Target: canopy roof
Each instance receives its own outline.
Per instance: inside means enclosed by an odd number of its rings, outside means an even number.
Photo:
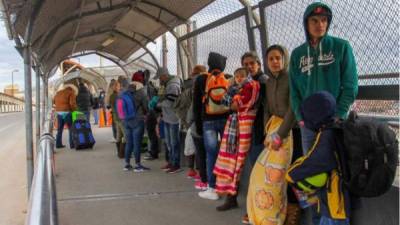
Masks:
[[[30,3],[41,4],[36,18],[33,24],[32,39],[32,50],[35,57],[43,66],[44,72],[49,72],[65,58],[76,53],[91,50],[104,52],[125,60],[132,54],[141,48],[146,49],[146,44],[153,42],[157,37],[179,25],[184,23],[191,17],[214,0],[67,0],[39,0],[35,1],[17,0],[1,0],[4,5],[6,20],[10,23],[8,28],[13,37],[19,36],[24,38],[31,12]]]

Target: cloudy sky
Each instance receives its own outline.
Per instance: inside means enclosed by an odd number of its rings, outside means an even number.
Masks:
[[[3,92],[4,86],[11,84],[11,73],[14,69],[18,69],[20,71],[14,74],[14,83],[19,85],[22,88],[24,84],[23,75],[23,59],[19,54],[14,47],[14,42],[8,39],[6,30],[4,26],[3,22],[0,22],[0,92]]]
[[[24,75],[23,77],[24,69],[23,58],[19,54],[14,47],[15,46],[13,41],[8,39],[7,32],[5,28],[4,23],[0,20],[0,92],[4,92],[4,87],[11,84],[12,80],[11,76],[11,72],[17,68],[18,72],[14,72],[14,83],[19,85],[21,91],[24,89]],[[93,55],[77,58],[76,60],[86,67],[94,67],[99,66],[100,61],[98,56]],[[106,59],[103,59],[103,65],[112,65],[114,64]],[[33,87],[36,81],[33,78]]]

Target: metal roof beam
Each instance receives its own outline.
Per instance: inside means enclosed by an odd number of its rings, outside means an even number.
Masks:
[[[99,14],[110,12],[115,11],[113,10],[118,10],[126,8],[131,8],[131,4],[127,2],[116,5],[115,5],[111,8],[103,8],[96,10],[85,12],[84,11],[80,17],[78,13],[68,17],[61,21],[56,25],[55,25],[49,29],[47,33],[41,39],[40,37],[35,40],[32,44],[33,46],[37,44],[38,41],[43,40],[40,45],[38,49],[42,49],[44,45],[50,41],[52,39],[53,39],[58,30],[69,23],[74,21],[78,19],[82,19],[86,17],[93,16]]]
[[[141,0],[140,3],[142,3],[147,4],[160,9],[161,10],[166,12],[175,17],[179,20],[184,23],[186,20],[186,19],[173,12],[169,10],[164,7],[158,5],[154,3],[150,2],[146,0]]]
[[[93,36],[99,35],[110,32],[110,33],[117,34],[129,40],[134,42],[139,45],[147,52],[148,52],[158,67],[159,67],[159,64],[153,53],[144,45],[139,41],[129,36],[118,30],[114,29],[103,29],[105,30],[101,30],[93,32],[83,34],[77,37],[77,39],[86,38]],[[43,55],[40,61],[46,61],[53,56],[56,51],[69,42],[73,41],[73,39],[69,39],[62,42],[55,48],[50,52],[48,52],[48,54]]]

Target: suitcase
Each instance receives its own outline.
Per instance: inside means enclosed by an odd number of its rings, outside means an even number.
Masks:
[[[95,141],[91,128],[90,123],[85,120],[79,119],[78,119],[73,122],[72,127],[72,137],[75,149],[77,150],[86,149],[92,149],[95,143]]]

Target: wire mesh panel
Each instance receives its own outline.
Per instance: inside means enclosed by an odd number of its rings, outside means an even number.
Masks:
[[[323,2],[332,8],[333,18],[328,33],[333,36],[337,36],[349,41],[353,49],[357,64],[358,76],[375,75],[375,79],[359,79],[359,85],[380,85],[399,84],[399,79],[398,75],[389,79],[386,73],[398,74],[399,56],[397,27],[399,27],[399,21],[395,19],[397,15],[398,2],[390,0],[374,1],[354,1],[346,0],[340,1],[328,0]],[[308,0],[287,0],[268,6],[265,10],[269,40],[269,44],[281,44],[287,47],[290,53],[296,47],[305,42],[305,31],[303,25],[303,14],[307,6],[314,1]],[[399,112],[398,101],[377,101],[357,100],[353,106],[353,108],[360,112],[377,115],[398,116]],[[380,75],[383,79],[378,79]]]
[[[167,56],[167,65],[168,69],[171,74],[177,74],[177,56],[178,58],[177,49],[177,44],[176,39],[172,34],[168,32],[166,36],[167,42],[167,51],[168,49]]]
[[[357,63],[357,67],[359,75],[388,73],[397,71],[399,51],[398,50],[398,41],[397,29],[400,21],[392,19],[397,17],[396,12],[393,6],[399,4],[391,0],[375,1],[354,1],[346,0],[342,1],[328,0],[330,1],[323,1],[331,7],[333,14],[332,23],[328,32],[331,35],[339,37],[348,40],[353,48]],[[303,25],[303,14],[307,6],[314,1],[308,0],[287,0],[273,5],[266,8],[266,18],[270,44],[278,43],[287,47],[290,53],[296,47],[305,42],[305,33]],[[370,83],[364,80],[364,84],[386,84],[388,81],[382,81]],[[394,82],[398,83],[398,78],[389,82]]]
[[[237,0],[216,0],[202,10],[191,17],[191,20],[195,20],[197,23],[197,28],[199,28],[203,26],[213,22],[230,14],[242,8],[243,7],[241,3]]]
[[[227,57],[227,60],[225,72],[231,74],[233,73],[235,69],[241,66],[240,57],[241,59],[242,54],[249,50],[249,46],[248,42],[245,19],[243,16],[225,24],[210,30],[199,35],[195,37],[195,41],[197,50],[197,63],[207,66],[207,61],[209,52],[213,51],[221,54]]]

